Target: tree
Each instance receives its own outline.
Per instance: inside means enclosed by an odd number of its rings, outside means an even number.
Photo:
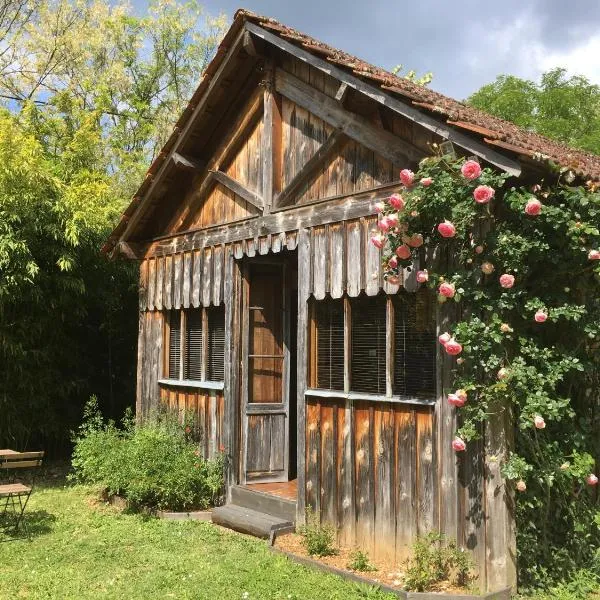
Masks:
[[[485,85],[468,98],[468,102],[475,107],[529,129],[577,148],[600,154],[600,86],[592,84],[588,79],[582,76],[568,76],[564,68],[555,68],[543,74],[539,83],[508,75],[501,75],[492,83]]]
[[[178,4],[173,0],[156,0],[145,17],[133,17],[126,5],[82,0],[0,0],[0,96],[5,106],[0,108],[0,365],[0,446],[24,447],[42,443],[47,449],[63,447],[90,394],[97,394],[107,414],[118,415],[133,401],[137,320],[133,318],[137,293],[137,270],[135,264],[108,261],[98,252],[189,97],[214,51],[224,27],[224,19],[205,18],[197,2]]]

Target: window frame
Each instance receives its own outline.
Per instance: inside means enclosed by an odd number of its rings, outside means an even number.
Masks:
[[[434,353],[436,375],[435,380],[435,391],[431,398],[423,398],[393,394],[394,376],[395,330],[395,318],[394,295],[385,294],[386,311],[385,334],[385,393],[381,394],[351,390],[352,322],[352,298],[345,294],[341,298],[333,300],[342,302],[344,315],[344,390],[323,389],[315,387],[317,376],[317,338],[318,334],[316,316],[317,305],[320,301],[311,296],[309,303],[309,362],[307,387],[304,393],[308,396],[326,398],[343,398],[349,400],[383,401],[387,402],[413,404],[430,406],[435,404],[439,395],[439,389],[438,376],[440,360],[439,351],[437,347]],[[437,336],[439,318],[437,307],[433,315],[435,332]],[[374,300],[379,296],[368,297]],[[327,302],[332,299],[327,297]]]
[[[225,310],[223,304],[215,307],[205,307],[182,309],[173,309],[166,312],[164,323],[162,378],[158,380],[159,384],[173,386],[223,390],[224,386],[224,380],[210,380],[206,378],[209,371],[209,310],[219,309]],[[185,369],[188,354],[186,345],[188,334],[188,320],[190,311],[201,311],[202,345],[202,349],[200,369],[201,379],[184,379]],[[169,367],[170,357],[170,342],[171,322],[174,317],[179,317],[180,323],[179,377],[175,378],[170,377]],[[223,357],[226,350],[224,346]]]

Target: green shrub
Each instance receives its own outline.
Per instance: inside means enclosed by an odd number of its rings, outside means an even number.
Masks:
[[[319,517],[312,510],[307,510],[306,517],[306,524],[299,529],[299,533],[303,536],[303,543],[309,555],[322,557],[335,555],[339,552],[335,546],[335,530],[332,526],[321,524]]]
[[[457,546],[455,542],[451,541],[446,542],[442,534],[434,532],[419,538],[412,544],[411,557],[407,562],[407,568],[404,583],[407,590],[421,592],[430,590],[435,585],[444,581],[449,581],[454,584],[464,587],[469,585],[473,578],[472,573],[473,563],[469,553]]]
[[[100,485],[110,493],[124,496],[132,507],[141,508],[180,510],[205,508],[216,503],[223,489],[223,457],[206,461],[199,456],[197,444],[191,441],[187,433],[189,428],[177,422],[171,415],[158,415],[141,425],[134,424],[131,414],[126,414],[120,428],[112,421],[105,422],[98,410],[96,401],[93,397],[86,407],[83,423],[75,437],[75,445],[72,462],[76,482]]]
[[[377,569],[369,562],[369,558],[367,553],[358,549],[357,549],[350,554],[350,559],[346,566],[351,570],[363,572],[376,571]]]

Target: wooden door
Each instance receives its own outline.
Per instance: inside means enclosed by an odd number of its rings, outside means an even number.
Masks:
[[[282,262],[254,262],[246,265],[244,276],[243,363],[242,394],[243,427],[242,470],[244,482],[275,482],[288,480],[289,466],[289,315],[286,305],[286,265]]]

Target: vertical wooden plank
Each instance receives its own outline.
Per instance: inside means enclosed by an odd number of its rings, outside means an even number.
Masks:
[[[417,527],[419,535],[424,535],[434,529],[434,494],[433,459],[432,416],[432,411],[428,408],[418,408],[416,412],[417,442],[417,485],[418,507],[418,523]]]
[[[138,289],[139,293],[139,307],[140,311],[144,311],[147,309],[148,287],[148,260],[143,260],[140,264],[139,285]]]
[[[368,402],[356,402],[354,411],[355,417],[354,423],[355,427],[355,464],[356,508],[356,542],[358,546],[368,548],[371,552],[373,548],[374,520],[373,457],[373,433],[372,410]]]
[[[286,234],[286,241],[285,243],[288,250],[292,251],[296,249],[298,241],[298,237],[296,232],[290,232]]]
[[[191,303],[194,308],[197,308],[201,306],[201,295],[202,278],[203,256],[202,250],[195,250],[193,253],[192,281],[191,286]]]
[[[246,255],[251,258],[255,256],[256,254],[256,241],[253,239],[248,239],[245,244],[246,246]]]
[[[417,534],[416,480],[417,476],[416,463],[416,422],[414,409],[408,406],[397,405],[394,410],[395,416],[395,421],[394,425],[396,494],[396,554],[397,560],[403,560],[409,556],[410,546]]]
[[[183,257],[181,253],[176,253],[173,258],[173,309],[180,309],[182,306],[182,291],[183,269]]]
[[[340,529],[339,535],[340,543],[347,545],[354,544],[355,529],[354,474],[352,408],[350,399],[339,403],[337,432],[338,438],[338,476],[339,480],[338,489],[338,522]]]
[[[325,401],[321,407],[320,422],[321,444],[320,454],[321,460],[320,469],[321,517],[322,521],[329,523],[337,528],[337,513],[336,509],[337,491],[336,462],[337,436],[337,421],[335,413],[335,404]]]
[[[236,413],[235,406],[237,397],[234,393],[234,382],[238,380],[233,371],[237,361],[234,357],[233,341],[235,340],[235,334],[233,330],[235,317],[237,296],[236,295],[237,288],[234,282],[236,272],[233,260],[233,249],[232,245],[225,246],[224,293],[225,315],[224,350],[224,387],[222,399],[222,433],[220,442],[224,447],[229,458],[238,457],[233,452],[235,443],[236,431]],[[230,490],[236,480],[234,467],[228,460],[225,475],[225,481],[227,497],[227,501],[231,501]]]
[[[329,238],[330,242],[329,263],[330,293],[332,298],[338,298],[342,297],[345,287],[345,280],[344,276],[345,268],[345,257],[344,253],[345,241],[345,231],[343,223],[329,225]]]
[[[164,267],[164,291],[163,302],[165,309],[170,310],[173,308],[172,275],[173,255],[167,255],[164,259],[165,262]]]
[[[141,423],[143,416],[143,405],[144,391],[143,387],[144,381],[144,370],[145,366],[144,362],[145,342],[145,321],[144,312],[140,311],[138,319],[138,335],[137,358],[136,389],[136,422]]]
[[[360,221],[350,221],[346,223],[346,262],[347,284],[347,292],[350,297],[355,297],[359,295],[362,288],[362,271],[361,264],[364,258],[362,239],[362,229]]]
[[[316,514],[320,516],[320,464],[321,460],[320,435],[320,407],[318,401],[314,399],[309,399],[306,403],[306,505],[312,509]]]
[[[275,100],[274,93],[274,64],[271,59],[267,59],[265,63],[264,98],[264,104],[263,127],[261,144],[262,174],[262,194],[264,205],[264,213],[269,214],[272,205],[274,186],[274,180],[273,157],[274,123],[277,119],[276,114],[278,110]]]
[[[147,306],[148,310],[154,310],[155,306],[155,302],[156,276],[156,266],[155,259],[147,259],[148,267],[148,283]]]
[[[213,275],[212,262],[212,247],[208,247],[203,249],[202,285],[202,289],[201,300],[202,306],[207,307],[210,305],[212,293],[212,279]]]
[[[156,310],[163,310],[163,299],[164,277],[164,257],[159,255],[156,259],[156,277],[155,296],[154,303]]]
[[[190,307],[191,303],[191,289],[192,267],[192,252],[185,252],[183,256],[183,271],[182,294],[182,306],[186,309]]]
[[[307,383],[307,372],[308,358],[307,354],[308,342],[308,300],[310,293],[310,239],[308,230],[302,228],[298,233],[298,289],[297,364],[297,459],[298,494],[297,505],[297,523],[302,525],[305,521],[306,493],[306,449],[305,394]]]
[[[218,306],[222,303],[223,289],[223,270],[224,248],[223,244],[213,247],[213,302],[214,306]]]
[[[217,436],[217,399],[216,390],[209,390],[209,407],[210,421],[209,442],[209,458],[215,458],[218,451]]]
[[[383,403],[377,403],[375,407],[374,436],[374,467],[375,483],[374,487],[375,499],[375,538],[377,555],[392,559],[395,555],[395,534],[396,524],[394,506],[395,508],[394,445],[394,419],[391,404]]]
[[[370,241],[371,235],[371,230],[375,229],[376,225],[376,217],[372,218],[364,218],[363,227],[363,239],[364,247],[363,256],[365,256],[365,274],[366,278],[365,285],[365,290],[368,296],[373,296],[377,295],[382,286],[381,251],[374,246]]]
[[[313,292],[315,299],[320,300],[324,299],[328,289],[327,273],[328,269],[327,261],[329,252],[328,249],[328,235],[327,226],[313,228],[313,242],[312,246],[313,270]]]

